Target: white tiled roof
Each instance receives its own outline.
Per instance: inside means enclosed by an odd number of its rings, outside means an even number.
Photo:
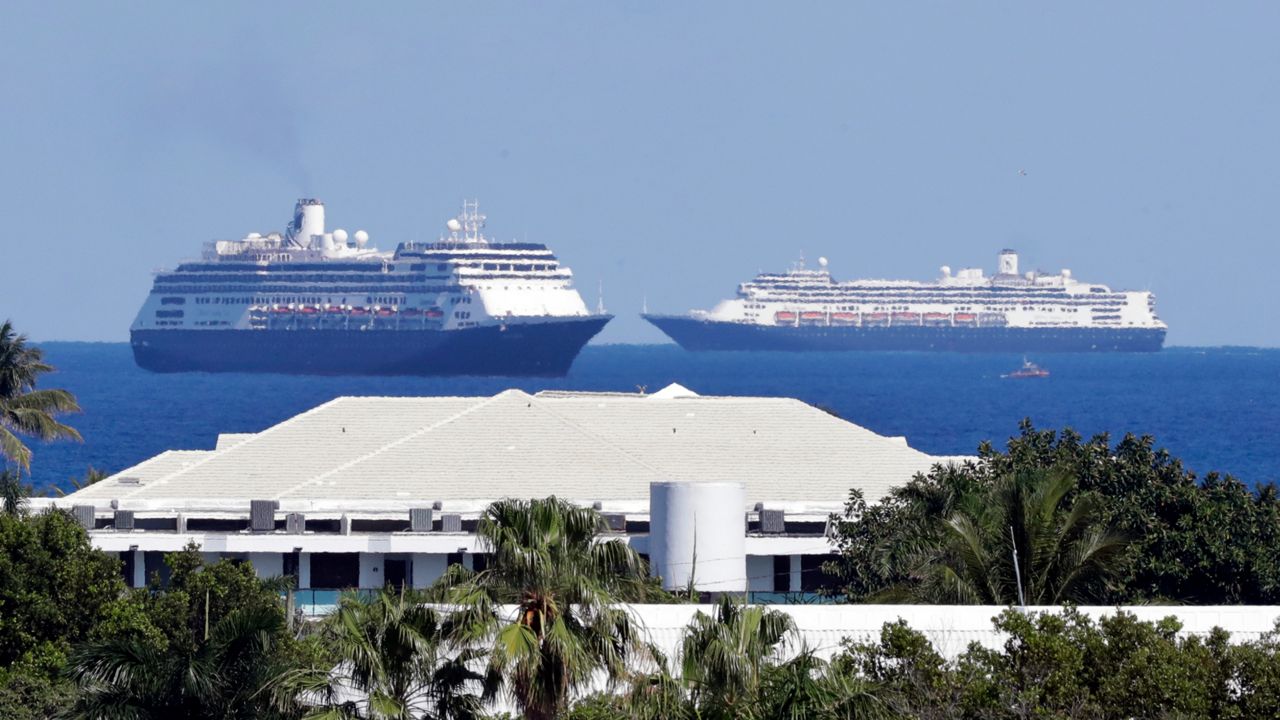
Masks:
[[[839,507],[853,486],[862,490],[870,502],[944,459],[909,448],[904,439],[884,437],[791,398],[703,397],[676,385],[653,395],[557,392],[534,395],[511,389],[492,397],[338,398],[254,435],[222,436],[215,452],[163,454],[69,497],[71,501],[114,499],[159,510],[167,502],[190,505],[196,500],[219,504],[252,499],[279,499],[283,508],[377,503],[416,504],[437,500],[478,507],[500,497],[558,496],[579,501],[646,503],[652,480],[735,481],[746,484],[748,502],[825,512]],[[123,477],[137,478],[139,484],[120,484]]]

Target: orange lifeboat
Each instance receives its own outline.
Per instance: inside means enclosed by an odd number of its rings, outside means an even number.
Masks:
[[[795,312],[787,311],[780,311],[775,314],[775,321],[779,324],[794,324],[797,319],[797,315]]]
[[[893,322],[897,324],[919,324],[921,317],[919,313],[913,312],[897,312],[892,315]]]
[[[857,323],[857,313],[851,312],[833,312],[831,315],[831,320],[832,324],[841,325],[852,325]]]

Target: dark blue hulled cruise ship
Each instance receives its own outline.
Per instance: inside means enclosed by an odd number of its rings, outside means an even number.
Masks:
[[[1078,282],[1067,269],[1055,275],[1030,272],[1019,274],[1017,254],[1010,249],[1000,253],[998,274],[987,278],[980,269],[963,269],[954,274],[945,266],[935,282],[883,280],[835,281],[829,274],[825,257],[819,260],[820,270],[808,270],[801,264],[785,273],[763,273],[740,286],[736,298],[725,300],[711,310],[679,315],[644,314],[646,318],[687,350],[872,351],[1053,352],[1147,352],[1160,350],[1168,327],[1155,314],[1153,294],[1146,291],[1112,291],[1108,286]]]
[[[474,202],[464,203],[462,214],[447,223],[448,234],[431,243],[404,243],[391,253],[369,248],[367,232],[325,231],[323,204],[316,200],[300,200],[285,233],[250,234],[241,240],[208,242],[201,259],[159,274],[130,331],[136,364],[151,371],[268,372],[302,374],[509,375],[564,376],[582,347],[612,318],[608,314],[590,312],[572,285],[572,274],[544,244],[493,242],[483,236],[484,219]]]

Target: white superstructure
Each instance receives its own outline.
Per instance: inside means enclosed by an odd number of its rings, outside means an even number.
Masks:
[[[201,259],[157,272],[154,285],[136,318],[132,330],[200,330],[427,329],[448,330],[506,324],[524,319],[573,318],[593,315],[572,283],[572,274],[544,244],[494,241],[483,234],[484,218],[474,201],[464,202],[462,214],[446,223],[446,233],[432,243],[403,243],[393,252],[371,247],[366,230],[326,229],[324,204],[316,199],[301,199],[285,232],[250,233],[241,239],[207,242]]]
[[[993,327],[1063,329],[1164,329],[1168,326],[1157,317],[1151,291],[1114,291],[1106,285],[1080,282],[1066,268],[1055,274],[1032,271],[1020,273],[1017,252],[1007,249],[1000,252],[997,275],[987,277],[981,268],[966,268],[955,272],[944,266],[935,282],[871,279],[840,281],[831,278],[825,257],[819,259],[819,269],[808,269],[801,263],[784,273],[763,273],[738,287],[737,297],[720,302],[711,310],[692,310],[690,317],[701,320],[775,326],[890,327]]]

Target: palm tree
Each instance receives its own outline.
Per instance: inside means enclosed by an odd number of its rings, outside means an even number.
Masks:
[[[344,596],[337,611],[323,620],[319,638],[329,655],[321,665],[289,670],[273,682],[273,693],[278,707],[285,708],[302,704],[308,708],[307,718],[365,718],[383,720],[462,720],[481,716],[481,691],[485,678],[472,669],[480,653],[457,637],[456,626],[414,592],[386,588],[370,598],[352,594]]]
[[[58,439],[81,440],[76,430],[57,421],[54,416],[59,413],[80,411],[75,398],[68,391],[57,389],[36,390],[35,386],[40,375],[52,371],[53,367],[43,361],[43,352],[38,348],[26,346],[26,335],[16,334],[10,321],[5,321],[0,327],[0,455],[17,465],[22,470],[30,470],[31,450],[19,439],[24,436],[46,441]]]
[[[917,574],[922,582],[911,591],[918,601],[972,604],[1055,604],[1088,600],[1115,570],[1128,541],[1122,535],[1104,526],[1102,505],[1091,495],[1072,496],[1077,484],[1072,476],[1059,470],[1025,471],[998,479],[989,491],[966,499],[940,525],[941,543],[924,554]]]
[[[638,631],[626,609],[616,603],[644,599],[655,586],[648,580],[645,563],[623,540],[597,540],[607,528],[599,513],[554,498],[527,500],[506,499],[490,505],[477,524],[477,535],[490,556],[487,569],[473,574],[455,565],[440,581],[438,596],[453,604],[458,621],[469,629],[470,637],[491,639],[490,672],[506,679],[507,690],[526,718],[549,720],[565,711],[573,694],[586,687],[600,671],[613,682],[625,674],[627,658],[642,649]],[[515,605],[514,614],[499,618],[496,605]]]
[[[23,483],[17,473],[7,470],[0,470],[0,509],[4,514],[14,516],[22,514],[26,505],[31,492],[30,487]]]
[[[257,696],[268,674],[270,650],[284,623],[280,613],[269,608],[241,608],[223,617],[192,653],[168,651],[131,639],[118,639],[82,646],[71,653],[67,672],[79,687],[71,716],[79,718],[218,718],[262,717],[262,705]]]
[[[742,605],[725,596],[720,601],[714,617],[698,611],[690,622],[681,646],[682,681],[689,690],[691,701],[700,718],[718,718],[753,717],[759,711],[763,676],[766,668],[779,659],[788,633],[795,630],[794,620],[785,613],[757,605]]]

